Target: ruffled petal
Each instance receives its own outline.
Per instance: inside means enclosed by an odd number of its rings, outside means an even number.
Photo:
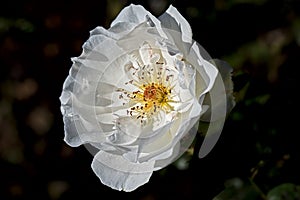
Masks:
[[[200,99],[200,97],[209,91],[213,86],[216,78],[219,72],[218,71],[216,67],[205,59],[203,57],[201,53],[202,48],[195,42],[194,42],[189,53],[187,57],[187,61],[191,63],[196,69],[197,70],[196,81],[195,96]]]
[[[88,41],[83,46],[83,52],[81,56],[72,59],[73,63],[68,76],[63,86],[63,91],[60,98],[61,104],[61,111],[64,117],[65,133],[65,142],[71,146],[77,146],[89,142],[95,142],[99,143],[105,141],[106,137],[112,134],[114,125],[112,117],[110,117],[111,121],[106,121],[102,122],[98,120],[99,116],[108,113],[113,114],[111,112],[121,108],[110,108],[107,106],[112,106],[114,102],[112,95],[115,91],[117,87],[112,84],[116,83],[110,79],[115,75],[122,76],[122,70],[118,70],[120,62],[124,61],[122,58],[118,59],[118,57],[124,53],[119,47],[114,40],[102,35],[91,36]],[[115,64],[111,65],[112,60],[116,60]],[[111,77],[105,79],[105,77],[109,76]]]
[[[154,161],[150,162],[138,163],[134,163],[129,161],[125,159],[121,156],[108,153],[103,151],[99,151],[94,158],[91,166],[94,172],[99,178],[102,183],[114,189],[119,190],[123,190],[129,192],[134,190],[144,184],[148,182],[153,172],[154,168]]]
[[[65,109],[68,113],[63,117],[64,125],[65,123],[64,129],[65,133],[64,140],[67,144],[73,147],[74,147],[78,146],[87,142],[101,142],[105,141],[105,139],[106,135],[102,132],[105,132],[99,127],[95,124],[84,119],[79,115],[72,112],[67,111],[69,109]],[[105,133],[108,134],[110,133]]]
[[[211,94],[212,92],[215,97],[219,97],[215,99],[214,98],[213,104],[214,102],[213,106],[211,101],[212,95],[206,96],[202,104],[209,105],[210,105],[210,109],[201,116],[201,120],[206,122],[215,121],[220,117],[225,117],[220,114],[221,113],[219,112],[224,113],[224,111],[219,111],[225,109],[226,113],[228,113],[232,110],[235,105],[235,102],[233,94],[233,90],[232,73],[233,69],[232,68],[229,64],[224,61],[217,59],[211,60],[211,62],[217,67],[219,71],[219,75],[218,80],[214,85],[210,92]],[[216,113],[212,119],[212,112]]]
[[[197,133],[197,130],[199,118],[195,117],[188,120],[183,121],[179,126],[178,128],[174,127],[173,130],[169,130],[172,132],[176,132],[175,136],[172,141],[171,143],[164,147],[164,151],[163,151],[165,155],[169,155],[164,157],[160,156],[155,157],[156,162],[155,165],[155,170],[157,170],[167,166],[176,160],[189,148],[193,141]]]
[[[161,20],[162,26],[163,28],[172,30],[178,33],[180,33],[182,42],[191,43],[192,43],[192,30],[189,24],[185,18],[180,14],[176,8],[171,5],[170,6],[166,11],[166,12],[159,17],[160,22]]]
[[[111,27],[115,26],[117,23],[124,22],[135,24],[137,25],[142,23],[150,19],[155,25],[159,25],[160,24],[159,20],[143,7],[140,5],[136,5],[132,4],[122,9],[122,10],[116,18],[111,24]]]
[[[201,107],[195,98],[194,103],[193,101],[194,106],[190,107],[186,112],[178,114],[177,118],[174,122],[169,128],[167,132],[166,132],[159,138],[155,138],[156,140],[150,143],[148,143],[142,151],[144,154],[140,158],[141,161],[153,160],[160,161],[156,163],[156,169],[158,169],[166,166],[175,160],[187,150],[191,144],[197,132],[197,126],[199,119],[201,111]],[[178,144],[180,149],[176,149]]]

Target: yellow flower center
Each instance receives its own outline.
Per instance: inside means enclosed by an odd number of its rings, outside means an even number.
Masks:
[[[171,90],[167,91],[165,86],[156,83],[152,83],[152,84],[145,87],[144,92],[144,100],[146,101],[150,101],[158,103],[167,102],[168,98],[168,96],[171,92]]]
[[[150,69],[150,72],[144,69],[140,69],[132,73],[141,75],[137,77],[137,80],[131,80],[124,85],[131,84],[133,85],[138,89],[132,92],[120,88],[116,90],[123,93],[119,95],[119,99],[127,100],[127,102],[122,104],[130,103],[128,105],[133,105],[127,111],[127,115],[134,117],[139,120],[143,124],[148,120],[161,111],[168,113],[174,110],[173,106],[169,103],[177,103],[174,99],[176,95],[172,93],[173,86],[171,86],[171,82],[170,78],[173,75],[167,75],[165,67],[158,66],[154,66],[158,68],[154,70]],[[143,72],[138,73],[140,70]]]

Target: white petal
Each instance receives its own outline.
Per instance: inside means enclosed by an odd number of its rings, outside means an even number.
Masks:
[[[175,136],[173,139],[171,144],[165,147],[165,151],[167,152],[171,150],[170,154],[167,158],[163,158],[157,157],[155,165],[155,170],[160,169],[168,165],[173,162],[177,159],[189,148],[195,137],[197,133],[199,118],[200,117],[196,117],[192,118],[186,117],[190,114],[187,112],[183,114],[182,115],[181,120],[173,126],[170,130],[171,134]]]
[[[117,190],[123,190],[128,192],[132,191],[136,189],[142,185],[148,182],[153,172],[154,166],[154,161],[152,162],[137,163],[133,163],[125,159],[121,156],[110,154],[103,151],[99,151],[96,155],[93,160],[92,164],[92,168],[94,172],[99,178],[103,184]]]
[[[64,116],[64,124],[65,134],[64,141],[71,146],[74,147],[78,146],[87,142],[99,142],[105,141],[106,137],[101,130],[96,127],[91,123],[86,121],[79,116],[77,115],[73,115],[69,116]]]
[[[203,64],[203,69],[204,69],[209,78],[207,79],[209,80],[208,83],[206,90],[203,91],[203,93],[205,93],[209,91],[210,91],[213,86],[215,82],[215,80],[218,74],[218,70],[210,63],[202,58],[200,59],[202,66]]]
[[[64,140],[69,146],[76,147],[82,145],[84,141],[80,138],[78,134],[77,129],[74,122],[73,123],[72,118],[63,117],[64,125],[64,131],[65,133]]]
[[[107,37],[112,39],[117,40],[125,36],[131,31],[133,30],[133,29],[136,25],[132,23],[124,22],[118,22],[112,27],[107,30],[101,26],[97,27],[91,31],[90,32],[90,36],[103,35]]]
[[[219,118],[218,120],[210,122],[209,125],[208,129],[205,136],[204,140],[200,148],[198,156],[200,157],[198,158],[204,158],[213,148],[217,142],[220,136],[224,125],[225,119],[226,118]]]
[[[167,131],[160,137],[150,143],[148,143],[142,150],[143,153],[140,159],[141,161],[150,160],[162,160],[156,164],[156,167],[163,167],[169,164],[176,159],[189,148],[197,132],[197,129],[193,128],[197,126],[199,119],[201,110],[201,106],[199,104],[195,98],[193,105],[190,109],[184,113],[178,114],[177,118]],[[180,143],[180,151],[173,150],[178,143]],[[172,159],[169,158],[172,157]]]
[[[73,64],[70,73],[75,79],[77,75],[82,77],[84,72],[85,78],[89,78],[88,81],[98,81],[109,66],[111,62],[115,61],[117,58],[122,57],[125,53],[122,48],[118,45],[116,41],[102,34],[99,35],[93,35],[85,42],[83,46],[83,50],[82,54],[78,57],[72,58]],[[89,73],[85,72],[89,71]]]
[[[208,154],[212,149],[220,136],[225,121],[227,108],[225,89],[223,81],[220,74],[219,74],[215,80],[215,84],[213,88],[209,93],[210,97],[210,111],[208,115],[203,116],[206,121],[210,121],[208,129],[202,145],[199,152],[199,157],[202,158]]]
[[[139,53],[141,58],[144,65],[146,65],[150,64],[150,60],[153,53],[152,50],[151,46],[147,43],[145,42],[139,49]]]
[[[79,58],[80,58],[83,60],[88,58],[89,60],[101,62],[106,62],[110,59],[104,55],[102,51],[92,52],[92,51],[96,49],[94,48],[100,45],[104,45],[108,43],[115,43],[115,41],[105,35],[101,34],[103,35],[99,35],[93,36],[95,35],[90,36],[87,41],[83,44],[82,49],[83,47],[83,51]]]
[[[227,113],[228,113],[232,110],[235,105],[235,99],[233,95],[233,85],[232,76],[233,68],[226,62],[222,60],[217,59],[213,59],[212,62],[218,69],[223,81],[225,88],[226,95],[227,101]]]
[[[122,48],[118,45],[116,41],[104,35],[94,35],[96,36],[92,36],[84,43],[83,47],[84,53],[79,57],[83,56],[83,59],[87,59],[93,61],[99,61],[94,67],[105,67],[114,60],[119,57],[125,53]],[[95,53],[91,51],[96,51]],[[97,56],[102,55],[99,57]]]
[[[134,120],[130,117],[126,116],[127,117],[118,117],[116,120],[116,130],[113,135],[111,135],[109,139],[111,143],[118,145],[129,145],[136,141],[139,137],[143,130],[138,122]]]
[[[99,122],[97,117],[100,110],[108,112],[111,110],[104,107],[99,106],[95,106],[93,91],[91,94],[87,93],[90,90],[87,90],[81,94],[77,94],[77,96],[68,90],[64,90],[60,98],[62,105],[61,109],[64,117],[65,133],[65,141],[72,146],[77,146],[84,143],[89,142],[101,142],[105,141],[105,137],[112,132],[114,124],[110,121]],[[74,88],[73,91],[77,91]]]
[[[164,132],[164,134],[160,134],[160,136],[159,138],[155,138],[155,140],[150,143],[148,141],[146,145],[145,144],[141,150],[141,151],[145,154],[140,157],[140,161],[143,161],[155,159],[162,159],[166,156],[163,155],[167,148],[170,147],[171,144],[174,137],[171,135],[170,131],[166,131],[168,132]],[[168,155],[167,157],[169,157]]]
[[[132,50],[137,50],[146,42],[150,44],[153,47],[155,43],[157,40],[161,40],[161,37],[159,33],[158,34],[158,29],[155,28],[157,27],[150,27],[145,23],[141,23],[143,24],[140,24],[131,32],[123,38],[118,41],[117,43],[122,49],[128,53],[134,51]]]
[[[233,85],[231,77],[232,68],[228,64],[223,61],[218,60],[214,60],[213,63],[219,68],[220,72],[217,77],[213,87],[209,93],[209,101],[206,98],[203,103],[209,102],[210,108],[201,118],[201,120],[206,121],[210,121],[208,129],[204,140],[199,152],[199,157],[202,158],[206,156],[211,150],[214,146],[219,138],[227,115],[231,110],[234,107],[235,103],[232,93]]]
[[[218,68],[220,73],[218,75],[209,95],[205,97],[203,104],[210,105],[210,108],[201,118],[202,121],[215,121],[219,118],[222,118],[225,110],[226,113],[229,113],[233,107],[234,107],[235,103],[233,95],[233,83],[231,79],[232,68],[225,61],[217,60],[212,60],[213,65],[214,63]],[[212,116],[212,112],[213,114],[214,112],[213,117]]]
[[[114,21],[111,24],[111,29],[115,26],[119,26],[120,23],[123,23],[130,24],[130,28],[134,28],[137,26],[146,22],[147,26],[150,27],[156,27],[158,32],[162,37],[166,38],[166,34],[164,32],[161,27],[160,21],[142,6],[138,5],[131,4],[123,9],[121,11]]]
[[[181,38],[183,42],[192,43],[192,31],[190,26],[186,19],[180,14],[176,8],[171,5],[170,6],[164,14],[159,17],[160,22],[161,21],[163,28],[169,29],[174,31],[182,34],[181,37],[183,38]]]
[[[140,24],[146,21],[150,18],[156,26],[160,24],[159,20],[155,17],[148,11],[143,7],[140,5],[136,5],[132,4],[122,9],[122,10],[116,18],[111,24],[111,27],[115,25],[120,22],[127,22],[135,24]]]
[[[127,117],[118,117],[116,120],[116,128],[117,132],[115,134],[115,138],[112,142],[118,145],[123,144],[129,145],[129,144],[133,145],[134,144],[139,145],[140,149],[139,151],[140,151],[144,152],[144,148],[146,148],[145,146],[150,145],[148,144],[155,145],[155,140],[159,140],[167,134],[169,129],[173,122],[163,122],[163,124],[160,120],[158,123],[162,123],[156,127],[154,120],[152,120],[143,125],[140,124],[140,121],[134,118],[126,116]]]
[[[180,142],[179,142],[175,144],[175,146],[164,152],[166,153],[163,153],[168,155],[164,157],[157,157],[157,158],[155,162],[155,171],[163,168],[175,161],[178,157],[180,152]]]
[[[197,72],[196,79],[196,85],[195,83],[196,89],[196,97],[199,98],[210,90],[214,84],[217,74],[218,76],[218,71],[216,67],[212,64],[202,57],[200,50],[204,51],[201,46],[200,46],[195,42],[194,42],[190,51],[187,58],[188,62],[192,64],[196,69],[198,73]]]

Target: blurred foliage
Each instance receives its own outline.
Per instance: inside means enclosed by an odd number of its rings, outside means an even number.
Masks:
[[[300,143],[298,137],[298,120],[299,106],[297,94],[299,82],[300,26],[300,2],[296,0],[203,0],[199,1],[185,0],[152,0],[134,1],[124,0],[74,1],[34,1],[7,1],[5,6],[0,6],[0,173],[0,199],[70,199],[79,198],[90,199],[94,197],[150,200],[167,199],[202,199],[206,200],[247,199],[266,199],[271,200],[284,199],[299,200],[300,171]],[[89,35],[89,31],[99,25],[108,28],[111,22],[122,8],[130,3],[141,4],[153,14],[159,16],[171,3],[177,8],[192,26],[194,38],[210,53],[211,57],[225,60],[234,68],[233,77],[235,98],[238,103],[228,117],[221,136],[213,151],[202,160],[197,157],[198,152],[191,149],[172,165],[154,174],[146,185],[131,193],[116,192],[102,185],[90,168],[92,157],[83,147],[73,148],[66,145],[63,140],[63,127],[58,98],[71,64],[70,57],[80,56],[82,45]],[[201,134],[195,140],[195,148],[199,148],[203,139]]]
[[[32,32],[34,31],[34,27],[32,23],[31,23],[25,19],[19,18],[21,19],[14,19],[0,18],[0,33],[7,32],[11,29],[14,28],[21,30],[19,31],[28,32]]]
[[[290,200],[296,200],[300,199],[300,186],[297,186],[293,184],[289,183],[285,183],[278,186],[277,186],[268,192],[267,197],[268,200],[283,200],[281,199]]]
[[[225,200],[229,199],[242,200],[251,200],[256,199],[256,200],[260,199],[265,200],[296,200],[300,199],[300,187],[290,183],[284,183],[271,189],[266,196],[251,180],[249,181],[244,181],[238,178],[232,178],[234,179],[226,180],[225,185],[226,189],[216,196],[213,200]]]
[[[215,200],[225,200],[229,199],[242,200],[264,199],[265,198],[264,195],[261,194],[259,189],[249,181],[244,181],[238,178],[234,178],[226,181],[225,184],[226,189],[214,198],[212,199]]]

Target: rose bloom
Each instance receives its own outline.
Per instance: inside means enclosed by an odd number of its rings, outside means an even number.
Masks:
[[[153,172],[167,166],[181,156],[190,146],[197,132],[199,119],[215,124],[208,129],[209,135],[203,144],[201,157],[205,156],[214,145],[221,131],[228,108],[228,91],[232,92],[232,85],[230,77],[231,68],[223,65],[221,61],[210,62],[207,52],[192,39],[192,33],[190,25],[174,7],[170,6],[164,14],[157,18],[139,5],[131,5],[123,9],[107,30],[102,27],[98,27],[91,31],[89,39],[84,43],[82,54],[78,57],[72,58],[73,64],[63,86],[63,90],[60,98],[65,130],[65,142],[70,146],[75,147],[84,144],[94,156],[92,163],[92,169],[102,183],[114,189],[128,191],[132,191],[149,181]],[[218,63],[225,67],[221,70],[217,70]],[[231,97],[230,105],[234,105]]]

